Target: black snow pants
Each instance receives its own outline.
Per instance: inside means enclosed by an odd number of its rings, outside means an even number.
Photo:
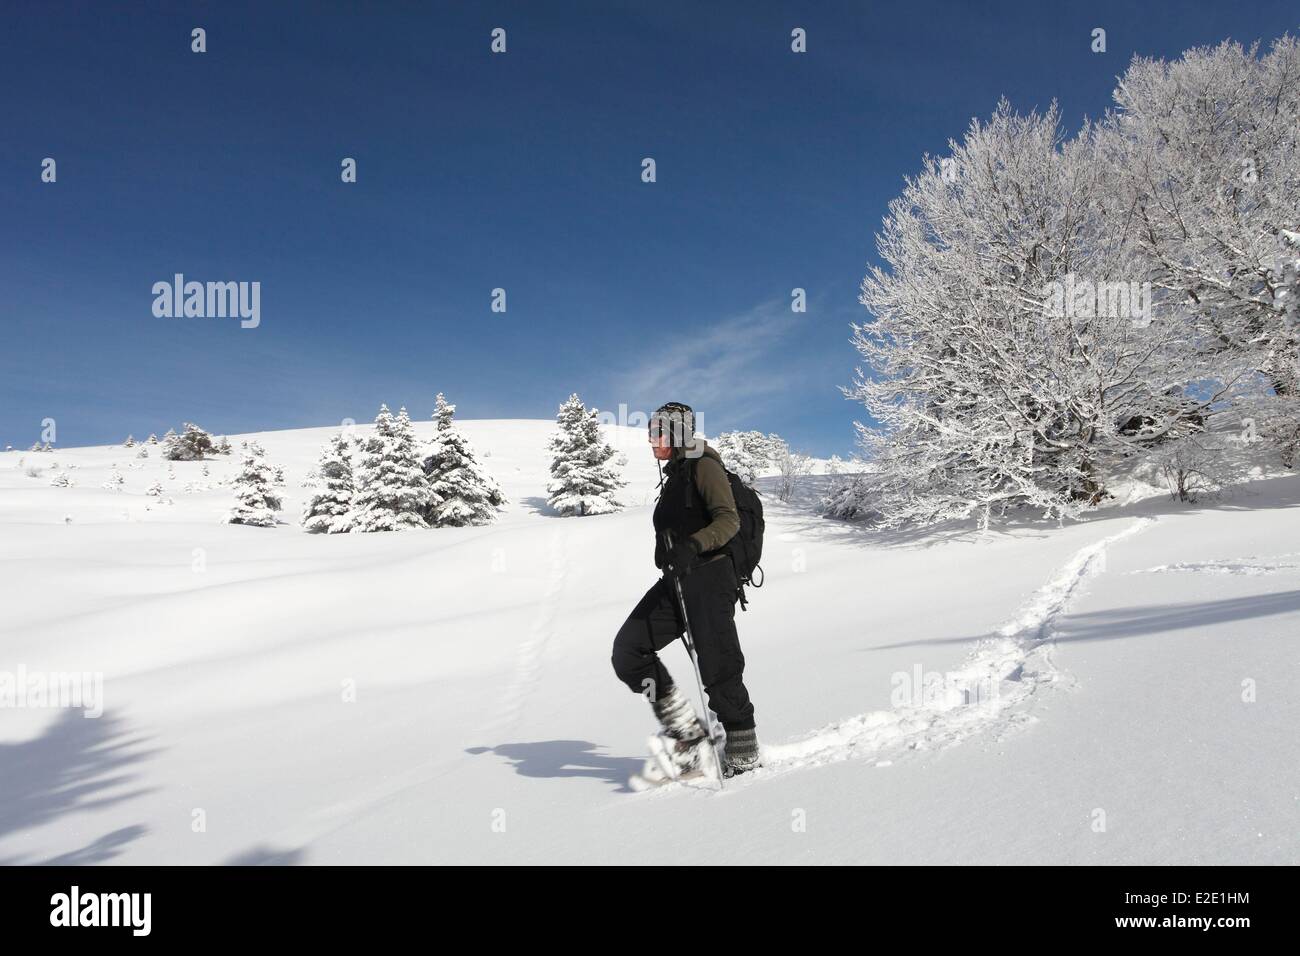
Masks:
[[[734,621],[737,587],[733,562],[726,556],[697,566],[681,578],[683,595],[696,647],[702,679],[710,705],[727,731],[755,728],[754,709],[743,681],[744,660]],[[656,653],[683,635],[684,628],[672,579],[663,577],[646,592],[617,633],[613,643],[612,663],[618,678],[636,693],[663,695],[675,684]]]

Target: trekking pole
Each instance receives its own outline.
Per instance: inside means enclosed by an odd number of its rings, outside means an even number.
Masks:
[[[694,670],[706,727],[710,742],[714,750],[720,789],[725,789],[723,770],[723,755],[719,749],[719,743],[711,712],[707,703],[696,651],[679,575],[674,567],[672,574],[676,595],[684,626],[683,640]],[[670,530],[664,530],[665,547],[670,556],[672,552],[672,535]]]

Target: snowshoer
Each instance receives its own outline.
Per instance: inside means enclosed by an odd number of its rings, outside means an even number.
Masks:
[[[743,681],[744,659],[734,622],[735,606],[740,593],[735,568],[726,547],[741,526],[727,472],[718,453],[694,433],[694,414],[689,406],[673,402],[660,407],[651,418],[649,429],[651,448],[663,471],[653,522],[656,535],[655,564],[665,574],[642,597],[614,638],[612,661],[617,676],[634,692],[647,696],[671,746],[667,749],[679,776],[700,769],[713,745],[685,693],[675,683],[656,653],[683,635],[684,625],[673,576],[679,581],[708,704],[726,730],[723,775],[730,776],[757,768],[760,758],[753,707]],[[672,549],[665,546],[665,531]]]

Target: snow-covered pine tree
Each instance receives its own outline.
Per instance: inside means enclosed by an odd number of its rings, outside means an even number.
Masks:
[[[789,450],[784,440],[775,434],[765,434],[757,430],[723,432],[711,444],[718,451],[727,467],[746,483],[752,485],[755,479],[764,473],[777,467]]]
[[[124,447],[129,448],[134,447],[136,443],[132,435],[129,434],[124,444]]]
[[[504,498],[496,482],[478,463],[468,443],[453,424],[455,406],[448,403],[441,392],[436,397],[434,417],[438,428],[422,465],[433,495],[427,514],[428,523],[433,526],[457,526],[486,524],[494,519],[496,510],[504,504]]]
[[[184,423],[183,433],[179,435],[169,431],[164,442],[164,457],[169,460],[176,461],[202,460],[205,456],[215,453],[215,448],[210,435],[194,423]]]
[[[755,431],[731,431],[718,434],[711,444],[719,453],[727,467],[747,484],[752,485],[759,473],[766,465],[766,461],[758,454],[753,444],[754,438],[762,438],[762,433]]]
[[[351,530],[351,515],[355,491],[352,464],[353,443],[342,434],[332,437],[323,450],[315,472],[315,490],[306,503],[302,519],[303,528],[310,533],[342,533]]]
[[[273,487],[273,467],[267,462],[259,449],[250,449],[243,462],[234,484],[236,504],[224,519],[226,523],[268,527],[277,524],[276,513],[281,510],[282,500]]]
[[[622,506],[615,498],[618,489],[626,484],[613,463],[617,453],[602,437],[596,409],[587,410],[576,392],[559,407],[556,420],[559,429],[550,441],[552,478],[547,487],[549,495],[548,504],[562,516],[579,516],[601,514],[616,511]]]
[[[355,492],[350,517],[350,530],[362,532],[389,531],[429,527],[425,517],[432,497],[428,481],[421,467],[413,429],[404,407],[394,419],[386,405],[381,405],[372,433],[362,444],[359,454],[355,456]]]
[[[109,490],[120,491],[124,485],[125,480],[121,473],[115,469],[110,474],[107,480],[104,482],[103,487]]]
[[[55,487],[75,487],[75,481],[64,471],[60,471],[54,475],[49,484]]]

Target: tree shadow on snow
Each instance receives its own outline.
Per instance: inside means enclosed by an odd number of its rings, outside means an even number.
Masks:
[[[619,792],[632,792],[628,786],[628,778],[643,767],[643,760],[611,756],[600,752],[604,747],[588,741],[568,740],[553,740],[524,743],[503,744],[493,747],[473,747],[466,751],[472,754],[493,753],[506,759],[523,776],[541,778],[592,777],[614,785]]]
[[[1239,622],[1276,615],[1300,612],[1300,589],[1260,595],[1252,595],[1211,601],[1115,608],[1068,616],[1061,621],[1054,638],[1058,643],[1135,636]]]
[[[550,506],[546,497],[538,496],[530,496],[520,500],[520,503],[534,513],[537,514],[550,517],[560,517],[559,512]]]
[[[305,861],[305,848],[287,849],[279,849],[265,845],[257,845],[226,860],[222,865],[233,866],[291,866],[302,865]]]
[[[987,530],[977,518],[946,521],[931,525],[888,530],[877,527],[868,519],[845,519],[830,517],[807,505],[781,503],[775,495],[776,479],[762,478],[756,483],[764,495],[764,506],[789,525],[784,534],[796,539],[887,549],[926,549],[956,541],[971,541],[1010,537],[1022,538],[1043,538],[1061,528],[1133,519],[1140,516],[1182,515],[1206,512],[1239,512],[1300,507],[1294,474],[1244,482],[1224,491],[1221,495],[1204,497],[1198,502],[1180,502],[1160,493],[1131,503],[1107,502],[1104,506],[1083,513],[1078,519],[1063,521],[1044,518],[1036,509],[1019,507],[995,519]]]
[[[1056,643],[1124,638],[1239,622],[1276,615],[1300,612],[1300,589],[1267,594],[1243,596],[1213,601],[1121,607],[1063,616],[1052,629],[1051,640]],[[927,640],[905,641],[873,646],[862,650],[875,651],[920,646],[933,646],[971,643],[991,635],[982,634]]]
[[[106,834],[81,849],[56,856],[42,862],[41,865],[58,866],[83,866],[106,862],[119,854],[126,845],[148,833],[148,828],[142,825],[132,825]]]
[[[150,792],[153,788],[129,786],[139,776],[130,770],[153,752],[141,748],[144,738],[129,733],[125,721],[107,713],[98,718],[85,718],[81,710],[65,710],[35,739],[14,744],[0,744],[0,839],[27,829],[43,826],[74,813],[111,807]],[[149,831],[142,825],[133,825],[104,834],[83,847],[41,862],[49,864],[101,863],[121,853],[123,848]],[[32,863],[31,859],[3,859],[0,864]]]
[[[925,550],[952,542],[1014,537],[1020,539],[1045,537],[1057,529],[1061,523],[1028,512],[1003,516],[985,530],[978,519],[951,520],[930,525],[889,530],[881,528],[866,519],[847,519],[832,517],[814,510],[802,509],[765,497],[764,506],[769,518],[780,518],[784,526],[778,540],[838,544],[876,549]]]

